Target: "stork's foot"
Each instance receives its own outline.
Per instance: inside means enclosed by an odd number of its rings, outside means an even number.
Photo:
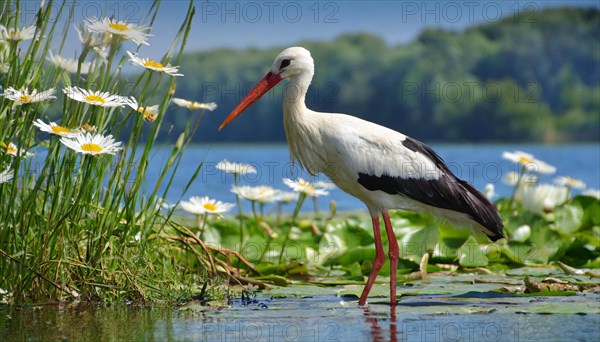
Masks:
[[[385,257],[382,244],[378,214],[376,213],[371,215],[375,240],[376,254],[370,274],[363,290],[360,298],[358,302],[359,306],[365,306],[368,296],[368,295],[375,280],[381,268],[385,262]]]

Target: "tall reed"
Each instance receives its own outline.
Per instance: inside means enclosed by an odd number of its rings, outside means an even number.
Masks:
[[[18,1],[3,1],[0,5],[0,23],[8,32],[35,25],[34,39],[0,40],[0,62],[4,66],[0,78],[3,95],[0,99],[0,173],[8,169],[12,175],[0,183],[0,288],[11,294],[10,302],[75,299],[142,299],[153,296],[162,299],[170,297],[170,287],[197,276],[185,274],[184,249],[176,250],[163,239],[156,239],[165,228],[172,211],[161,212],[161,201],[168,193],[185,149],[197,125],[192,115],[183,132],[170,132],[178,138],[156,181],[147,178],[148,166],[159,144],[157,140],[167,109],[176,87],[176,78],[164,73],[141,69],[133,75],[123,75],[121,69],[129,62],[125,51],[142,47],[117,34],[92,32],[87,25],[77,25],[84,39],[80,53],[75,60],[76,72],[61,69],[49,61],[51,47],[60,47],[54,54],[60,54],[75,17],[75,3],[43,1],[32,23],[20,23],[22,4]],[[73,139],[42,132],[32,123],[39,118],[44,122],[55,122],[72,133],[112,135],[123,142],[116,154],[83,154],[69,148],[61,140]],[[126,105],[105,107],[77,101],[63,94],[63,90],[74,86],[121,96]],[[179,65],[195,11],[191,0],[186,15],[172,44],[159,63]],[[39,91],[55,88],[57,99],[30,103],[14,101],[6,94],[9,87],[19,90]],[[146,16],[134,24],[148,27],[142,33],[150,33],[160,7],[160,1],[155,1]],[[154,117],[145,115],[144,110],[157,103],[158,109]],[[128,104],[133,100],[142,108],[138,111]],[[141,49],[141,56],[149,49]]]

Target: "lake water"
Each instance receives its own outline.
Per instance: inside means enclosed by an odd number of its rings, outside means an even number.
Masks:
[[[169,308],[144,308],[125,306],[105,307],[93,305],[44,305],[24,308],[18,307],[0,306],[0,331],[3,341],[250,341],[446,341],[503,341],[510,342],[533,341],[597,341],[600,337],[600,316],[596,310],[588,308],[587,312],[561,313],[560,305],[567,305],[569,311],[580,302],[598,300],[598,295],[593,296],[520,298],[508,297],[467,299],[424,295],[403,299],[395,311],[387,304],[372,304],[364,308],[357,307],[356,300],[348,302],[334,295],[313,295],[300,298],[271,298],[259,296],[259,304],[213,309],[192,312]],[[550,308],[539,313],[529,312],[532,305]]]
[[[489,183],[494,184],[497,196],[509,196],[513,188],[503,183],[502,178],[510,171],[518,171],[518,166],[500,157],[503,151],[521,150],[532,154],[539,159],[557,167],[557,173],[553,175],[542,175],[540,181],[544,183],[551,183],[559,174],[583,180],[589,188],[600,189],[600,145],[596,144],[580,145],[436,145],[432,146],[455,173],[459,177],[472,183],[481,190]],[[170,203],[176,202],[199,164],[203,161],[203,166],[197,178],[183,199],[193,196],[206,196],[227,202],[235,202],[235,197],[230,191],[233,181],[233,175],[223,173],[215,168],[216,163],[224,159],[234,162],[249,163],[257,169],[258,173],[242,176],[240,181],[241,185],[267,185],[284,190],[290,190],[282,182],[283,178],[302,177],[307,180],[312,178],[308,173],[291,164],[286,145],[260,145],[256,144],[218,145],[192,145],[186,151],[181,165],[167,198]],[[339,211],[365,210],[361,202],[336,188],[327,196],[319,197],[318,202],[320,209],[327,209],[331,200],[336,202]],[[152,184],[168,157],[169,150],[158,149],[152,161],[148,176],[148,184]],[[304,209],[312,210],[312,204],[306,203]],[[316,180],[327,180],[325,176],[319,175]],[[289,210],[293,210],[293,204],[289,204]],[[246,202],[245,210],[250,210]]]

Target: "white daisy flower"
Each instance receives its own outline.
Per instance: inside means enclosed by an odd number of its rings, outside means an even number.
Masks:
[[[85,27],[89,32],[102,33],[106,33],[111,35],[114,37],[118,37],[127,40],[131,40],[140,46],[140,44],[149,45],[146,40],[152,35],[145,32],[149,30],[149,27],[123,22],[125,21],[119,21],[105,17],[101,19],[97,18],[90,18],[85,21]]]
[[[125,105],[129,105],[132,100],[126,97],[117,95],[112,95],[106,92],[87,90],[77,87],[66,87],[62,90],[68,97],[76,101],[98,106],[107,107],[121,107]]]
[[[533,155],[521,151],[509,152],[505,151],[502,155],[503,158],[508,160],[519,164],[528,170],[534,171],[543,174],[551,174],[556,172],[556,168],[540,160],[534,158]]]
[[[57,67],[65,70],[70,73],[77,73],[78,65],[78,59],[67,58],[61,57],[63,56],[53,54],[50,50],[48,59]],[[85,62],[81,64],[81,68],[80,73],[83,74],[88,74],[91,66],[91,62]]]
[[[10,64],[9,62],[5,60],[5,56],[2,54],[0,54],[0,73],[6,73],[8,72],[10,68]]]
[[[582,190],[586,188],[586,184],[583,181],[566,176],[558,176],[554,181],[555,185],[565,186],[569,188],[582,189]]]
[[[75,29],[78,34],[78,37],[81,43],[85,47],[92,47],[90,48],[99,47],[103,47],[109,45],[110,41],[106,39],[104,35],[93,32],[88,31],[84,29],[79,29],[78,27],[74,26]]]
[[[239,163],[233,163],[226,160],[222,160],[216,164],[216,168],[224,172],[228,173],[239,174],[237,175],[253,174],[257,173],[256,168],[249,164]]]
[[[316,189],[311,183],[306,181],[299,177],[296,181],[286,178],[283,179],[284,184],[285,184],[297,192],[306,194],[307,196],[316,197],[323,195],[328,195],[328,191],[321,189]]]
[[[76,133],[72,131],[72,130],[65,127],[59,125],[54,122],[51,122],[48,124],[44,122],[40,119],[37,119],[37,120],[33,122],[33,125],[39,128],[41,131],[56,135],[62,136],[65,137],[70,137],[74,135]]]
[[[520,176],[521,176],[519,172],[509,171],[503,178],[503,182],[508,185],[516,185]],[[525,185],[534,184],[539,182],[539,177],[531,172],[528,172],[522,175],[523,179],[521,181],[521,185]]]
[[[600,190],[596,189],[588,189],[581,194],[583,195],[593,197],[600,200]]]
[[[9,169],[2,171],[0,174],[0,184],[3,183],[5,183],[11,181],[14,175],[14,171],[10,169]]]
[[[321,181],[316,181],[318,182],[314,182],[313,185],[316,188],[320,188],[328,190],[331,190],[336,188],[336,186],[335,184],[331,182]]]
[[[96,33],[90,32],[84,29],[79,30],[76,26],[75,29],[77,31],[79,39],[82,45],[86,48],[92,48],[99,56],[103,61],[108,62],[108,51],[110,43],[110,35],[101,35]]]
[[[485,196],[489,199],[491,199],[496,196],[494,184],[490,183],[487,183],[485,187],[483,192]]]
[[[158,105],[150,106],[140,106],[135,99],[132,98],[130,102],[128,104],[132,109],[143,115],[144,120],[151,122],[155,121],[159,113],[159,107]]]
[[[215,200],[208,197],[195,197],[191,197],[189,201],[182,201],[180,205],[182,209],[190,213],[198,215],[207,214],[222,214],[228,212],[235,205],[231,203],[224,203],[220,201]]]
[[[54,96],[55,90],[54,88],[45,91],[39,92],[35,88],[30,94],[28,89],[17,90],[9,86],[4,93],[0,95],[5,97],[15,102],[16,105],[28,104],[38,102],[40,102],[57,98]]]
[[[115,142],[112,135],[104,136],[100,134],[93,135],[88,133],[77,133],[70,138],[66,137],[61,138],[60,142],[69,148],[79,153],[86,155],[113,154],[121,149],[121,142]]]
[[[90,125],[87,123],[85,123],[74,130],[75,132],[82,133],[87,133],[96,134],[97,132],[97,127],[92,125]]]
[[[165,73],[172,76],[185,76],[182,74],[178,73],[179,69],[179,66],[171,66],[170,64],[164,65],[162,63],[153,60],[149,58],[141,58],[137,57],[137,55],[127,51],[127,55],[128,54],[133,65],[134,64],[143,67],[147,69],[159,72]]]
[[[172,102],[181,107],[182,107],[186,108],[190,110],[204,110],[213,111],[217,108],[217,104],[213,102],[207,103],[201,103],[193,101],[194,102],[179,98],[174,98],[173,97]]]
[[[20,29],[18,28],[8,28],[8,29],[4,26],[0,24],[0,41],[16,41],[29,40],[33,39],[36,31],[36,27],[34,26],[25,27]]]
[[[568,189],[564,187],[547,184],[540,184],[535,186],[519,188],[518,195],[516,199],[521,202],[525,209],[531,212],[550,212],[557,206],[562,204],[568,200]]]
[[[19,153],[19,148],[13,143],[11,142],[7,144],[0,142],[0,151],[12,156],[20,156],[27,155],[27,153],[23,150],[22,149]]]
[[[282,191],[278,191],[276,199],[279,202],[285,203],[289,203],[297,200],[298,198],[298,193],[296,192]]]
[[[231,192],[238,195],[243,198],[254,202],[269,203],[277,200],[277,190],[271,187],[267,186],[236,186],[234,185],[231,190]]]
[[[158,199],[155,206],[156,210],[162,210],[160,209],[168,210],[173,209],[171,208],[175,207],[175,204],[171,204],[166,201],[166,199],[162,198],[158,198]]]

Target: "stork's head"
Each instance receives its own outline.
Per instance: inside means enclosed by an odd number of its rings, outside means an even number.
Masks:
[[[303,74],[309,74],[311,77],[314,72],[314,63],[310,53],[307,49],[300,47],[291,47],[284,50],[277,56],[272,65],[271,73],[278,75],[282,79]]]
[[[255,102],[263,95],[281,81],[286,78],[306,77],[309,84],[314,72],[314,63],[309,51],[301,47],[291,47],[282,51],[275,59],[269,72],[265,76],[231,112],[219,127],[219,131],[232,121]]]

